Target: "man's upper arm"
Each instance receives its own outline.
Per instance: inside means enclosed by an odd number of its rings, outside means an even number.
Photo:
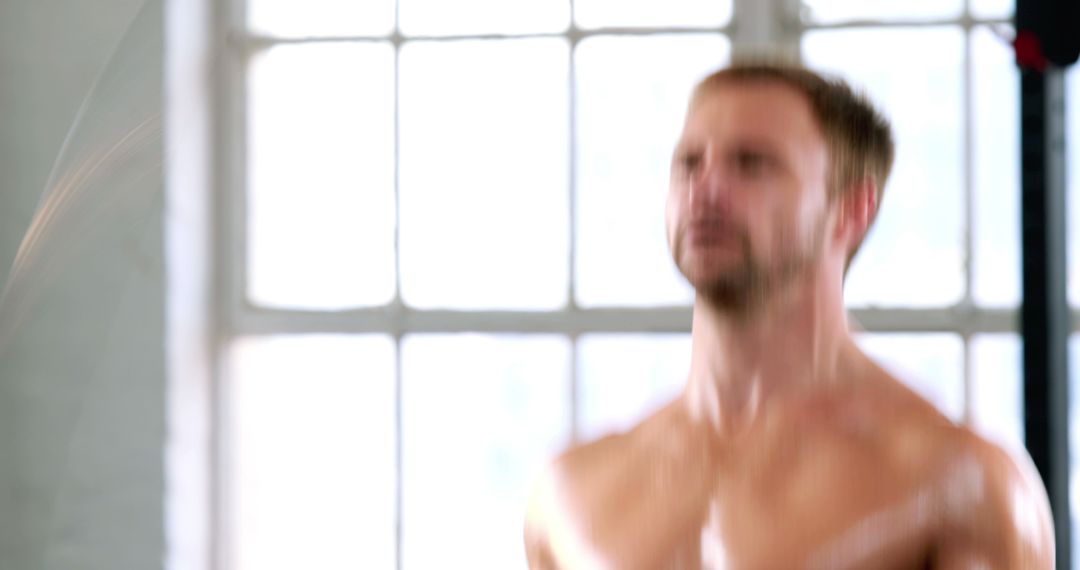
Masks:
[[[983,491],[972,495],[973,500],[958,505],[946,515],[946,524],[934,554],[934,568],[947,570],[971,568],[1052,570],[1055,565],[1053,524],[1046,493],[1038,474],[1026,453],[1020,452],[1013,456],[996,446],[972,435],[972,449],[979,467],[969,484]],[[950,503],[949,497],[945,497],[946,504]]]
[[[531,570],[557,570],[552,558],[544,521],[535,519],[531,508],[526,518],[524,530],[524,539],[526,555],[528,566]]]
[[[552,553],[549,534],[555,495],[555,471],[556,467],[552,464],[541,476],[535,485],[530,498],[524,525],[524,541],[528,565],[531,570],[557,570],[557,566]]]

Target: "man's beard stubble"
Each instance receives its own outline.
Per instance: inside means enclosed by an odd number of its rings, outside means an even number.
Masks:
[[[817,263],[821,256],[824,243],[825,216],[821,216],[813,226],[810,234],[804,236],[784,235],[780,236],[779,257],[769,266],[754,254],[748,233],[741,230],[737,232],[741,260],[734,266],[724,271],[698,276],[696,281],[678,261],[682,256],[682,237],[676,254],[677,264],[681,272],[695,288],[699,298],[720,311],[735,316],[748,316],[760,311],[793,283],[807,275]]]

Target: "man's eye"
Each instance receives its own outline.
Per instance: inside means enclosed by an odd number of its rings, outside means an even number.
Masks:
[[[680,156],[677,162],[677,164],[680,170],[685,173],[692,173],[700,166],[701,160],[701,155],[689,154]]]
[[[760,153],[754,152],[742,152],[737,154],[736,159],[737,164],[742,171],[753,173],[758,173],[767,166],[768,160],[766,156]]]

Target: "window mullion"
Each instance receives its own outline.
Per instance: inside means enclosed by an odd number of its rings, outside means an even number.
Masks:
[[[799,49],[799,31],[796,25],[798,3],[791,0],[734,0],[733,9],[733,23],[731,33],[731,40],[733,59],[749,56],[775,56],[794,59],[798,57]]]

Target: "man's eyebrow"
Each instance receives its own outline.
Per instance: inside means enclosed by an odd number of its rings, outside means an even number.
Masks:
[[[759,137],[736,137],[731,145],[733,148],[750,148],[756,150],[764,150],[774,152],[779,152],[782,146],[776,141],[770,139]]]
[[[783,153],[783,143],[772,139],[754,136],[746,136],[744,137],[735,137],[725,144],[725,152],[750,150],[778,155]],[[685,138],[679,140],[674,146],[672,155],[676,156],[690,152],[699,152],[707,145],[704,141],[696,138]]]
[[[694,153],[701,152],[705,146],[703,142],[692,140],[682,140],[677,142],[671,154],[673,159],[675,159],[690,153]]]

